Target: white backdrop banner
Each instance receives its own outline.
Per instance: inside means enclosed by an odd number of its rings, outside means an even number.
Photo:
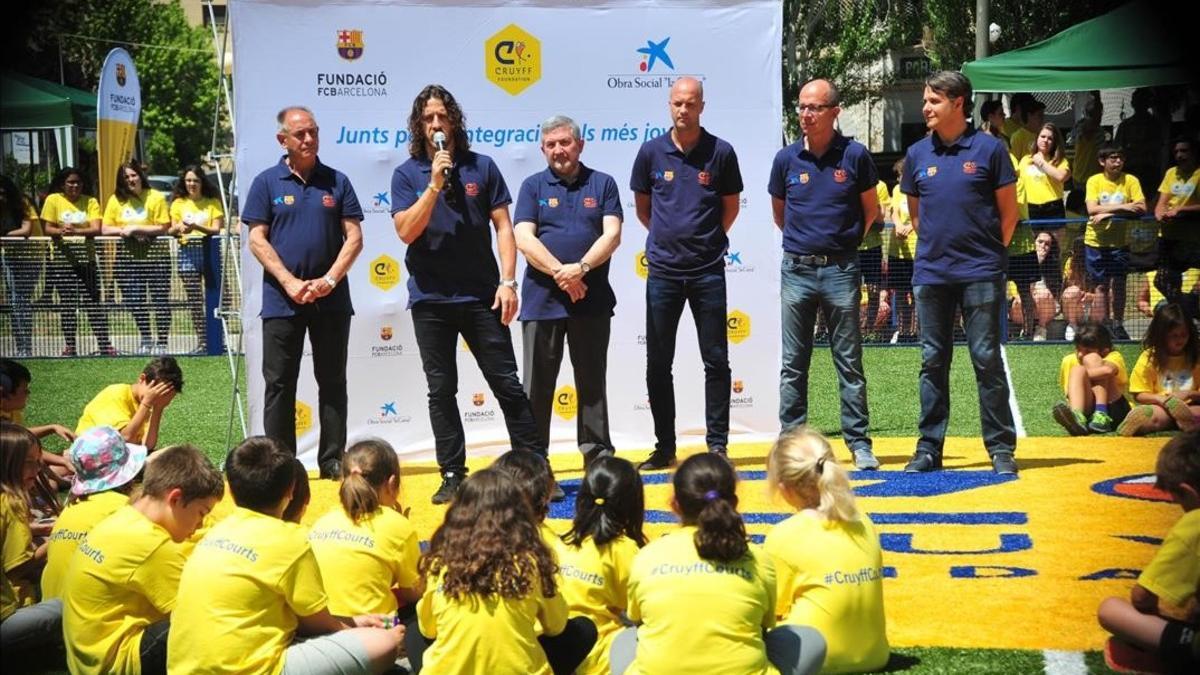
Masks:
[[[321,128],[321,161],[348,174],[364,208],[364,250],[349,275],[354,305],[348,367],[350,440],[373,435],[389,440],[404,459],[432,458],[433,440],[427,413],[427,390],[406,301],[405,245],[397,238],[389,215],[391,171],[409,157],[407,121],[415,95],[429,82],[447,86],[463,108],[472,149],[494,158],[515,198],[522,179],[546,167],[539,149],[541,121],[556,113],[571,116],[584,128],[586,165],[615,176],[627,217],[610,275],[618,299],[609,355],[608,391],[613,440],[618,449],[651,448],[654,440],[645,384],[644,229],[637,220],[629,185],[630,169],[639,144],[669,130],[668,90],[677,77],[692,75],[705,83],[704,127],[735,147],[746,186],[727,257],[730,356],[733,375],[731,441],[758,440],[777,431],[779,329],[778,280],[779,240],[766,190],[769,167],[781,140],[781,0],[601,1],[578,6],[572,2],[445,2],[238,0],[231,2],[235,63],[236,163],[243,192],[257,174],[278,161],[282,151],[275,140],[275,115],[285,104],[311,107]],[[460,342],[458,402],[471,449],[503,447],[508,442],[500,409],[470,354]],[[689,313],[684,311],[674,369],[680,446],[704,443],[703,370]],[[262,431],[263,385],[261,374],[261,266],[244,250],[244,314],[251,428]],[[297,421],[301,459],[315,463],[317,393],[306,354],[299,387]],[[574,449],[575,403],[571,365],[564,358],[551,434],[554,451]],[[520,330],[513,326],[518,364],[521,359]]]

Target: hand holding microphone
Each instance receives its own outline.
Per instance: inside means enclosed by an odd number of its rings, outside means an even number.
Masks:
[[[431,174],[431,181],[439,191],[443,189],[451,171],[452,162],[449,152],[445,149],[446,135],[441,131],[436,131],[433,135],[432,139],[437,148],[437,152],[434,157],[432,163],[433,174],[440,174],[441,178],[440,181]]]

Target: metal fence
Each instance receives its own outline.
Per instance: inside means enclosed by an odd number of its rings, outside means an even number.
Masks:
[[[187,238],[163,237],[144,239],[62,237],[0,238],[0,354],[21,358],[87,355],[180,354],[222,354],[227,335],[233,345],[240,331],[240,286],[237,274],[238,237],[234,236]]]

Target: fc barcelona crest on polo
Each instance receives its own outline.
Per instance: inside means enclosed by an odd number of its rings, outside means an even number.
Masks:
[[[363,30],[342,29],[338,31],[337,44],[338,53],[341,58],[351,61],[356,60],[361,57],[364,51]]]

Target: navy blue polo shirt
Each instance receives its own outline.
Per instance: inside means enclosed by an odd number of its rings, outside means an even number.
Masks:
[[[919,198],[918,224],[919,234],[914,266],[913,285],[959,283],[1001,279],[1006,269],[1006,250],[1003,244],[995,191],[1017,181],[1008,152],[1000,139],[969,127],[960,138],[946,146],[935,133],[909,146],[900,185],[902,193]]]
[[[363,212],[350,181],[346,175],[317,161],[306,183],[290,171],[285,156],[280,163],[260,173],[254,180],[241,206],[240,219],[249,225],[264,224],[269,227],[267,239],[289,272],[301,280],[320,278],[327,274],[335,261],[344,243],[343,219],[363,219]],[[353,313],[348,277],[342,280],[329,295],[308,304],[298,304],[292,301],[275,278],[265,271],[260,315],[263,319],[290,317],[302,312]]]
[[[875,190],[878,179],[876,168],[869,152],[863,144],[836,133],[824,156],[818,157],[806,149],[803,139],[780,150],[774,160],[769,179],[768,191],[774,198],[784,200],[786,205],[783,232],[783,247],[786,252],[802,255],[848,254],[856,250],[864,235],[861,193]]]
[[[646,253],[650,274],[669,279],[687,279],[724,269],[724,256],[728,246],[728,239],[722,225],[722,196],[741,193],[743,184],[736,155],[730,144],[702,129],[696,145],[686,154],[677,148],[668,132],[646,142],[640,147],[633,166],[630,184],[632,192],[651,195],[651,221],[646,246]]]
[[[407,249],[405,261],[410,274],[408,282],[409,308],[420,302],[453,303],[480,301],[492,305],[499,282],[499,270],[492,249],[491,210],[512,202],[508,188],[498,168],[489,157],[470,151],[459,153],[446,188],[439,194],[426,229]],[[397,167],[393,173],[391,191],[393,215],[412,206],[430,184],[431,160],[413,157]]]
[[[525,179],[520,189],[513,222],[531,222],[536,225],[538,240],[563,264],[579,262],[603,232],[603,217],[608,216],[624,217],[615,180],[609,175],[581,165],[575,183],[566,183],[548,168]],[[568,294],[558,288],[553,278],[530,265],[526,267],[519,320],[523,321],[560,319],[570,316],[612,316],[616,299],[608,280],[609,261],[590,269],[584,280],[588,288],[585,297],[578,302],[571,302]]]

